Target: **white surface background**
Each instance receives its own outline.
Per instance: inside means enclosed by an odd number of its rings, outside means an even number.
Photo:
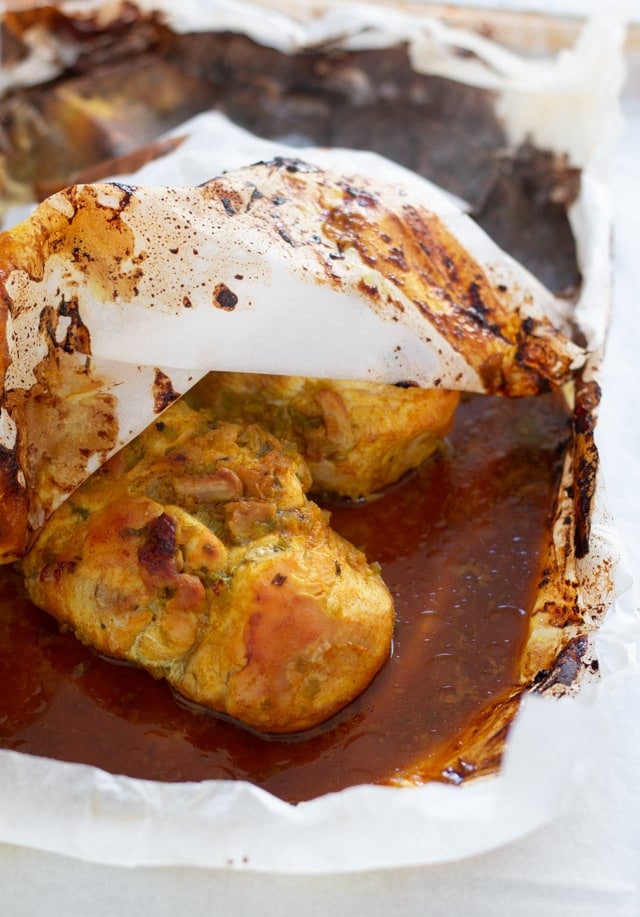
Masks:
[[[470,917],[557,915],[564,917],[636,917],[640,910],[640,685],[621,679],[601,766],[580,800],[567,815],[523,839],[497,851],[452,864],[338,876],[294,877],[188,869],[120,868],[105,867],[0,844],[0,914],[18,917],[37,915],[129,915],[143,911],[162,917],[181,913],[227,915],[351,915],[463,915]],[[618,146],[612,178],[615,200],[615,272],[614,311],[603,381],[604,397],[598,434],[610,501],[632,570],[640,580],[640,522],[637,511],[640,488],[640,424],[636,402],[639,381],[640,325],[636,303],[640,282],[640,51],[631,61],[624,102],[626,125]],[[577,8],[576,2],[554,4],[550,1],[525,5],[563,10]],[[637,605],[637,594],[625,596],[629,609]],[[502,5],[523,8],[523,2]]]

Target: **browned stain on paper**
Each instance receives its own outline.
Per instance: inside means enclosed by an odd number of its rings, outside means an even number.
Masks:
[[[160,369],[156,368],[154,373],[153,394],[154,412],[158,414],[165,410],[171,404],[181,396],[174,390],[172,381],[169,376]]]

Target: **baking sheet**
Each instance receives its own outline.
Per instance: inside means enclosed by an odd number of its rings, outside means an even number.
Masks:
[[[602,733],[608,707],[621,677],[638,671],[633,649],[635,618],[623,596],[610,613],[598,643],[604,676],[599,685],[589,687],[575,700],[559,703],[529,698],[512,733],[504,768],[498,777],[457,788],[432,785],[416,789],[356,788],[292,808],[245,784],[210,784],[168,786],[114,777],[92,769],[3,752],[0,756],[1,811],[0,839],[104,863],[131,864],[187,864],[282,872],[334,872],[453,860],[493,848],[523,835],[567,810],[584,787],[587,774],[597,765],[600,753],[593,737]],[[619,547],[607,516],[596,518],[594,529],[606,550],[616,554]],[[598,194],[604,194],[601,171],[595,170],[593,180]],[[621,590],[626,586],[624,570],[619,566]]]

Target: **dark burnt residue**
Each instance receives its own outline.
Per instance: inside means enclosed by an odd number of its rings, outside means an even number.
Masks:
[[[22,493],[24,489],[18,482],[18,475],[20,466],[15,449],[10,449],[0,444],[0,478],[2,489],[3,500],[8,496],[14,496]]]
[[[451,279],[455,281],[459,280],[455,263],[450,257],[444,256],[443,262],[446,268],[449,272]]]
[[[575,686],[579,680],[580,674],[587,664],[587,655],[589,647],[589,640],[586,635],[580,634],[569,641],[558,657],[552,668],[540,672],[536,678],[534,688],[537,693],[548,693],[553,689],[560,689],[560,693],[564,690]]]
[[[292,157],[275,156],[272,160],[264,162],[264,165],[278,169],[291,174],[317,172],[319,168],[303,160]]]
[[[594,437],[597,415],[601,394],[599,385],[593,380],[585,382],[581,373],[576,383],[575,404],[573,416],[573,424],[575,444],[573,478],[573,498],[575,522],[575,551],[578,558],[585,557],[589,551],[591,511],[595,491],[598,466],[598,452]]]
[[[231,217],[246,209],[247,201],[247,196],[244,190],[233,189],[227,186],[220,187],[217,180],[213,180],[200,185],[204,192],[211,191],[211,199],[219,202],[226,216]]]
[[[238,303],[238,296],[225,284],[221,282],[216,285],[214,289],[213,300],[215,306],[225,311],[233,311]]]
[[[473,280],[468,284],[468,297],[471,313],[474,318],[481,326],[495,329],[495,325],[492,327],[488,321],[489,310],[483,300],[481,286],[477,281]]]
[[[166,513],[162,513],[148,524],[144,529],[145,543],[138,549],[138,557],[141,564],[152,576],[160,576],[172,573],[174,568],[174,556],[176,549],[176,540],[177,524],[175,520]]]
[[[543,610],[548,620],[552,623],[554,627],[563,628],[573,624],[580,624],[584,618],[575,593],[575,584],[569,582],[565,584],[565,594],[562,601],[553,600],[544,603]],[[554,580],[552,582],[556,589],[558,588],[558,583]],[[556,581],[560,575],[556,572]]]
[[[296,243],[287,230],[286,230],[281,226],[277,226],[277,231],[279,235],[283,240],[286,243],[292,247],[295,247]]]
[[[153,392],[154,410],[156,414],[160,413],[181,396],[174,389],[171,379],[163,372],[156,367],[154,378],[153,387]]]
[[[131,198],[135,193],[137,189],[136,186],[130,185],[131,184],[115,181],[109,182],[123,193],[119,205],[121,210],[126,208],[129,205]]]
[[[363,279],[358,280],[358,288],[367,296],[373,301],[379,299],[380,293],[378,287],[367,282]]]
[[[370,225],[365,215],[360,213],[356,210],[349,210],[348,201],[345,201],[345,206],[334,206],[327,212],[323,228],[325,235],[335,243],[338,253],[342,255],[349,247],[356,247],[364,263],[372,267],[376,266],[380,257],[384,255],[384,249],[380,249],[372,243]]]
[[[410,268],[406,260],[402,247],[392,246],[388,250],[386,256],[387,263],[399,269],[403,272],[405,272]]]
[[[77,296],[69,300],[62,298],[59,309],[59,315],[70,318],[70,323],[67,329],[62,347],[66,353],[79,353],[87,355],[91,355],[91,342],[89,330],[83,322],[80,316]]]
[[[232,201],[227,197],[221,197],[221,202],[226,213],[230,216],[234,216],[237,212],[233,205]]]
[[[248,212],[251,208],[254,203],[262,199],[263,194],[257,187],[253,187],[248,201],[246,205],[246,211]]]
[[[359,207],[374,208],[378,206],[379,202],[378,198],[367,189],[347,183],[343,183],[342,186],[346,196],[350,197]]]
[[[20,556],[26,548],[26,537],[28,506],[26,487],[21,483],[21,470],[16,448],[10,449],[0,445],[0,494],[2,494],[2,525],[0,529],[0,553],[4,556],[7,552],[11,555]]]
[[[547,320],[541,319],[534,325],[509,304],[443,221],[433,213],[411,204],[404,204],[397,210],[379,206],[374,195],[368,194],[364,179],[362,192],[340,184],[341,194],[328,193],[322,231],[339,252],[354,248],[364,264],[378,271],[426,317],[448,343],[479,375],[486,391],[508,395],[536,394],[564,384],[571,376],[571,356],[557,331]],[[375,306],[379,290],[369,282],[358,286]],[[399,310],[402,295],[391,301]],[[363,208],[358,202],[366,197],[368,203]]]

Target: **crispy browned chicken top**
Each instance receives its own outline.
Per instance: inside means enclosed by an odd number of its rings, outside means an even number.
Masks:
[[[277,436],[296,443],[312,474],[311,491],[355,499],[371,496],[420,465],[440,447],[444,436],[450,431],[459,399],[459,392],[379,383],[246,373],[217,372],[209,374],[186,396],[191,403],[209,409],[220,419],[259,422]]]
[[[167,681],[186,698],[232,717],[261,732],[284,733],[306,729],[327,719],[363,690],[389,655],[393,626],[392,599],[377,571],[360,552],[330,529],[327,514],[305,496],[310,480],[308,469],[293,447],[283,444],[259,426],[220,423],[178,401],[155,424],[107,463],[53,514],[23,565],[30,598],[75,632],[81,640],[114,657],[134,662]]]

